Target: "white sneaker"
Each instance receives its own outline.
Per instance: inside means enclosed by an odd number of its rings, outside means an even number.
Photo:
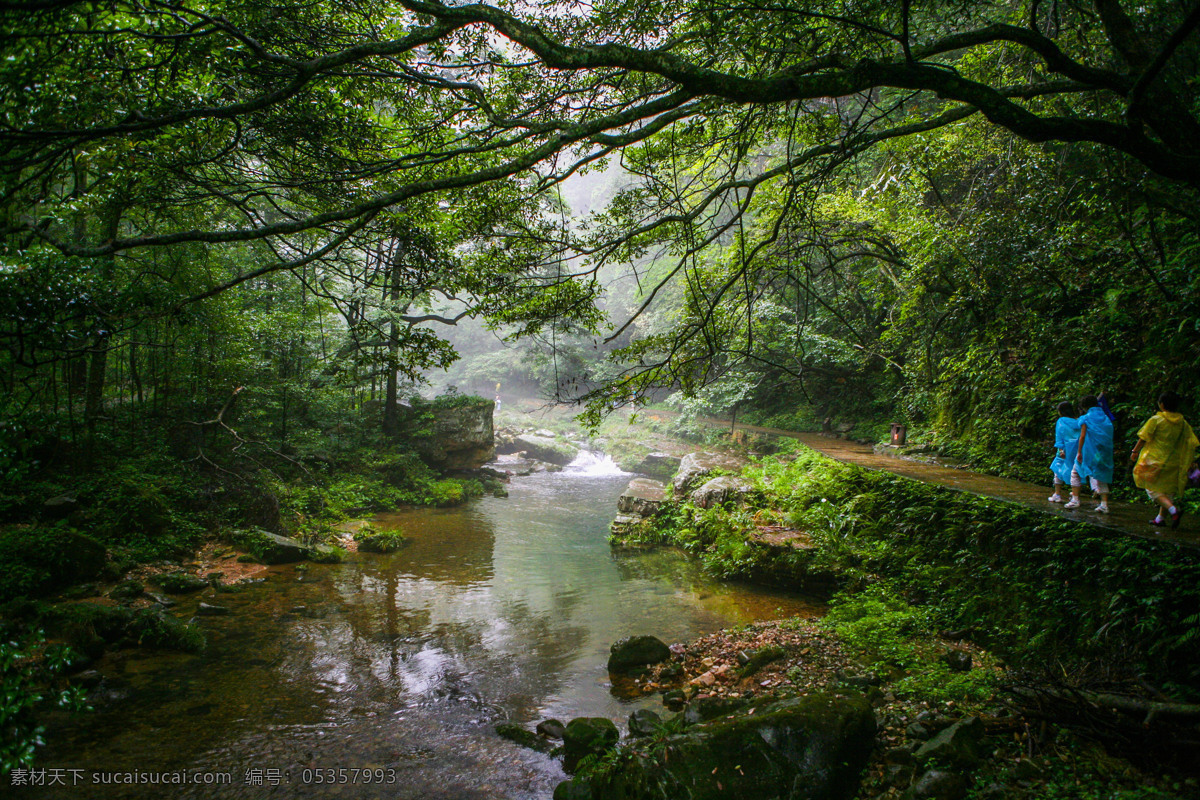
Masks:
[[[1101,503],[1094,508],[1095,513],[1107,514],[1111,511],[1106,503]]]
[[[1080,501],[1076,498],[1072,497],[1063,507],[1067,509],[1072,509],[1080,507]]]
[[[1058,493],[1056,492],[1048,498],[1048,502],[1055,503],[1062,503],[1064,498]]]

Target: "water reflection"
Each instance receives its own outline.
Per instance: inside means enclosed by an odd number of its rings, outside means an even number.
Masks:
[[[93,770],[219,770],[234,776],[228,786],[140,787],[88,786],[88,797],[367,797],[546,798],[562,775],[554,761],[496,738],[491,726],[502,718],[529,723],[546,717],[607,716],[622,722],[632,707],[610,695],[604,664],[611,641],[636,632],[676,641],[756,618],[813,611],[799,598],[713,582],[678,553],[614,553],[605,541],[616,498],[628,478],[566,472],[514,480],[508,499],[487,498],[465,509],[408,511],[383,516],[376,523],[402,527],[411,543],[394,555],[358,555],[345,564],[275,569],[267,583],[217,600],[234,612],[228,617],[203,618],[211,644],[203,656],[117,654],[100,665],[111,691],[128,695],[83,718],[55,721],[42,762],[47,767]],[[305,769],[386,767],[397,781],[385,791],[374,785],[305,782]],[[246,783],[246,776],[265,769],[280,770],[280,785]],[[55,796],[55,791],[22,792],[28,796]]]

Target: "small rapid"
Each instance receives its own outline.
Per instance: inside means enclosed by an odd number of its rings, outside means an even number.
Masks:
[[[624,471],[614,461],[611,456],[598,451],[581,450],[577,456],[565,467],[565,471],[571,474],[586,477],[616,477],[633,474]]]

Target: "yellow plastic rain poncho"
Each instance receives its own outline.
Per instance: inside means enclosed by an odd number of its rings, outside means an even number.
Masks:
[[[1161,411],[1148,420],[1138,433],[1138,437],[1145,442],[1133,471],[1136,485],[1157,494],[1163,494],[1173,498],[1182,493],[1186,485],[1187,473],[1193,459],[1196,448],[1200,444],[1193,430],[1180,413]]]

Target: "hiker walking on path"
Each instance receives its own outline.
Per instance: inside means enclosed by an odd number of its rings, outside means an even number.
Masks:
[[[1053,493],[1048,499],[1050,503],[1064,503],[1064,486],[1069,485],[1072,465],[1075,460],[1080,428],[1078,420],[1075,418],[1072,404],[1068,402],[1061,402],[1058,407],[1059,416],[1055,428],[1055,457],[1049,466],[1053,476]]]
[[[1150,524],[1160,526],[1167,524],[1164,512],[1170,517],[1172,529],[1178,528],[1183,512],[1175,500],[1181,495],[1186,485],[1189,467],[1193,462],[1195,450],[1200,444],[1194,431],[1178,410],[1181,398],[1173,392],[1166,392],[1158,398],[1159,412],[1152,416],[1138,432],[1138,441],[1131,454],[1131,460],[1135,461],[1133,472],[1135,484],[1146,491],[1151,500],[1162,507]]]
[[[1113,422],[1109,415],[1098,403],[1097,397],[1089,395],[1081,399],[1080,406],[1085,412],[1078,419],[1080,426],[1077,455],[1070,476],[1072,499],[1063,506],[1068,509],[1078,508],[1080,488],[1084,480],[1088,481],[1094,493],[1099,494],[1101,502],[1094,510],[1099,513],[1109,514],[1108,498],[1113,472]]]

